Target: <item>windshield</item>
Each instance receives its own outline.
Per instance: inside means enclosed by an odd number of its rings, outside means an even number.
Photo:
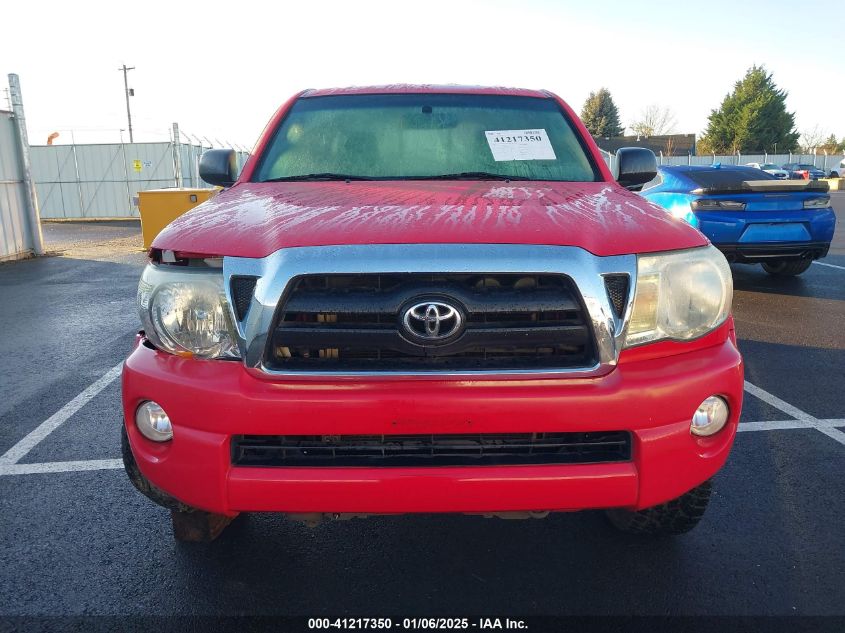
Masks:
[[[504,178],[562,181],[595,181],[601,179],[570,123],[553,99],[498,95],[430,94],[399,94],[395,95],[350,95],[303,98],[296,101],[264,153],[254,179],[258,182],[307,176],[329,179],[334,176],[382,179],[406,179],[443,177]]]
[[[760,167],[760,169],[767,170],[778,170],[781,168],[774,164],[765,164]]]

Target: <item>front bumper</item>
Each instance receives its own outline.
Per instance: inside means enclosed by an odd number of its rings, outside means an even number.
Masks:
[[[714,244],[725,256],[729,262],[746,263],[760,263],[768,260],[789,258],[818,259],[825,257],[829,250],[830,242],[787,242],[783,243],[766,243]]]
[[[179,358],[139,344],[123,366],[123,400],[126,429],[138,467],[153,484],[190,506],[229,515],[244,511],[363,513],[556,511],[614,507],[644,508],[675,498],[711,477],[725,463],[736,431],[743,393],[743,366],[729,323],[700,341],[687,344],[658,344],[624,352],[615,371],[599,378],[406,380],[348,379],[266,381],[252,376],[240,363]],[[544,432],[630,430],[634,439],[632,461],[594,464],[509,466],[406,467],[239,467],[231,465],[230,436],[238,434],[299,435]],[[713,393],[723,395],[732,410],[727,427],[709,439],[693,437],[688,428],[695,407]],[[156,400],[168,413],[174,426],[174,439],[161,445],[141,437],[133,421],[136,408],[145,400]]]

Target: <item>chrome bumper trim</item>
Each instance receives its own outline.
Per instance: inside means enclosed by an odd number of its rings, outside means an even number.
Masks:
[[[262,259],[225,257],[223,265],[225,288],[230,307],[233,303],[231,292],[231,277],[237,275],[257,276],[258,280],[249,309],[244,320],[240,322],[231,314],[237,328],[238,342],[245,366],[255,376],[265,378],[316,378],[406,377],[436,379],[469,376],[492,379],[518,377],[542,378],[599,376],[610,372],[617,362],[632,309],[636,285],[637,255],[599,257],[577,247],[560,246],[467,244],[389,244],[283,248]],[[427,371],[340,372],[332,371],[280,371],[267,368],[263,361],[277,307],[291,281],[298,276],[309,274],[367,274],[372,273],[505,273],[562,274],[571,277],[581,294],[588,313],[598,349],[598,364],[582,368],[493,371],[489,370],[437,372]],[[605,288],[603,275],[626,273],[631,279],[625,313],[620,319],[616,317]]]

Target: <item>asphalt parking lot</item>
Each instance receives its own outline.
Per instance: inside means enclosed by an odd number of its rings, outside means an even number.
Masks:
[[[616,533],[598,512],[553,515],[546,520],[510,521],[464,516],[409,516],[325,523],[314,529],[275,515],[241,516],[214,544],[177,544],[171,537],[168,513],[134,491],[119,463],[120,386],[117,377],[138,326],[133,297],[144,260],[137,223],[44,225],[47,245],[59,255],[0,266],[0,616],[135,615],[348,615],[369,616],[618,614],[623,615],[845,615],[845,192],[831,194],[838,213],[838,230],[830,255],[797,279],[778,280],[757,267],[734,265],[736,322],[748,383],[741,432],[726,468],[716,477],[716,495],[701,525],[686,536],[654,541]]]

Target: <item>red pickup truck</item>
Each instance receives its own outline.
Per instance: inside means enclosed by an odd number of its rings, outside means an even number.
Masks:
[[[449,86],[384,86],[302,92],[280,107],[239,175],[231,150],[206,151],[199,166],[204,181],[225,187],[219,195],[171,223],[155,240],[137,294],[143,329],[123,370],[123,450],[126,469],[137,489],[172,511],[174,534],[181,540],[210,540],[240,512],[279,512],[313,523],[322,519],[393,513],[462,513],[510,517],[541,517],[556,510],[605,509],[613,525],[629,532],[676,535],[692,528],[705,512],[713,476],[724,464],[735,436],[743,395],[743,369],[731,318],[732,278],[726,259],[694,228],[633,193],[656,175],[654,155],[636,147],[618,151],[615,180],[584,125],[561,99],[547,91]]]

